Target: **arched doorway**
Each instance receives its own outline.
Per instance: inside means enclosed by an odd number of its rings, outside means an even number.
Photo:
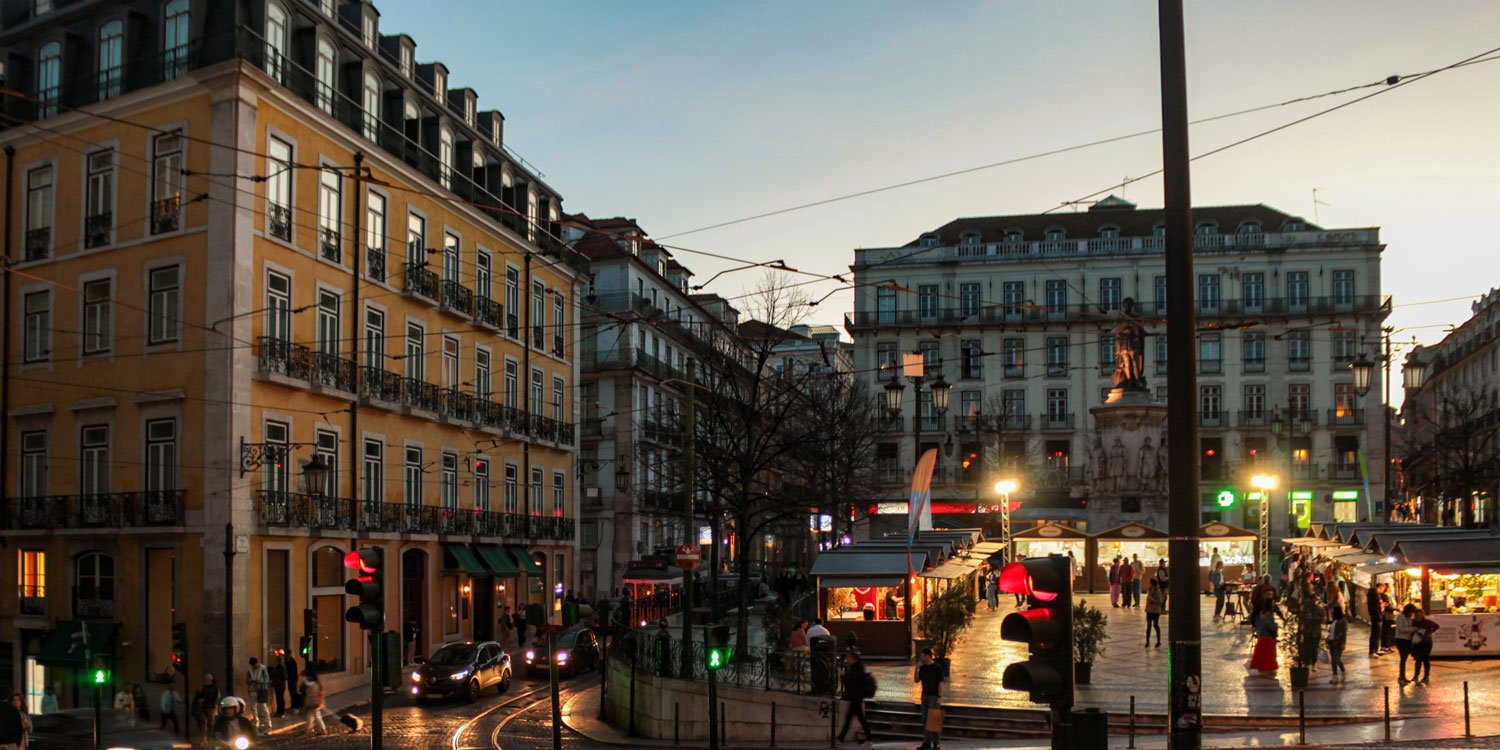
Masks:
[[[410,664],[417,655],[424,655],[429,632],[426,614],[425,601],[421,593],[427,589],[427,557],[424,551],[410,548],[402,554],[401,575],[401,630],[403,641],[405,663]]]

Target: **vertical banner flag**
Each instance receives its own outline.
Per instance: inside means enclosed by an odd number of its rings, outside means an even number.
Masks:
[[[1367,509],[1367,520],[1372,521],[1376,520],[1376,515],[1373,504],[1374,500],[1371,494],[1369,471],[1367,458],[1364,450],[1360,448],[1357,452]],[[1390,488],[1386,487],[1384,491],[1387,499],[1390,495]],[[1390,509],[1386,508],[1384,512],[1390,514]]]
[[[931,506],[930,502],[931,494],[930,488],[937,458],[937,449],[929,449],[921,456],[914,471],[909,505],[908,534],[909,545],[913,541],[918,530],[932,530]]]

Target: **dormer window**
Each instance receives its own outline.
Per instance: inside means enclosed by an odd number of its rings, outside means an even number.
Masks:
[[[278,82],[282,81],[285,68],[288,39],[288,22],[286,11],[279,5],[272,3],[267,6],[265,41],[266,47],[266,58],[264,65],[266,72]]]
[[[60,92],[60,66],[61,48],[59,42],[50,42],[42,47],[40,51],[37,72],[38,115],[43,118],[55,115],[57,111]]]
[[[1105,226],[1100,229],[1099,236],[1101,238],[1118,238],[1120,235],[1120,229],[1116,226]]]
[[[472,126],[475,122],[476,112],[476,99],[472,96],[466,97],[466,110],[465,114],[466,122]]]
[[[1255,234],[1263,232],[1262,225],[1257,221],[1246,221],[1239,226],[1238,231],[1241,234]]]
[[[1061,241],[1066,239],[1066,232],[1063,228],[1053,227],[1054,228],[1049,228],[1045,231],[1044,238],[1047,241]]]
[[[316,76],[317,80],[315,100],[317,106],[328,114],[333,114],[334,108],[334,97],[336,78],[336,62],[335,51],[332,43],[325,39],[321,39],[317,41],[316,62]]]
[[[412,76],[413,60],[413,51],[407,46],[403,44],[400,48],[398,57],[399,59],[399,69],[402,75],[408,78]]]
[[[1004,232],[1004,241],[1010,243],[1018,243],[1023,241],[1024,235],[1020,230],[1014,229],[1009,229]]]
[[[968,246],[974,246],[980,244],[980,235],[974,232],[970,232],[964,234],[961,238],[961,244]]]
[[[445,100],[447,87],[446,76],[441,70],[434,70],[433,89],[434,95],[441,101]]]
[[[164,78],[174,80],[183,75],[187,70],[190,29],[189,5],[188,0],[173,0],[164,7],[163,52]]]
[[[376,38],[376,22],[373,16],[367,14],[362,17],[362,39],[365,45],[372,48],[375,46]]]
[[[1218,225],[1214,222],[1199,222],[1196,227],[1196,233],[1199,235],[1211,235],[1218,234]]]
[[[1283,231],[1291,232],[1304,231],[1306,228],[1305,224],[1300,220],[1294,220],[1287,221],[1283,226]]]
[[[373,73],[367,73],[364,78],[363,99],[363,131],[366,138],[372,141],[377,140],[379,133],[381,94],[380,82]]]
[[[99,30],[98,57],[98,76],[99,98],[104,100],[120,95],[123,75],[123,22],[116,20],[104,24]]]
[[[927,234],[920,237],[920,247],[936,247],[939,243],[939,238],[934,234]]]
[[[319,8],[324,14],[331,17],[334,15],[335,7],[335,0],[319,0]]]

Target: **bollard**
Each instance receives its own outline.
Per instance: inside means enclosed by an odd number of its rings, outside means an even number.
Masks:
[[[680,744],[680,703],[674,702],[674,744]]]
[[[1298,709],[1299,743],[1305,745],[1306,743],[1305,703],[1305,690],[1298,690]]]
[[[1388,742],[1391,738],[1390,709],[1389,697],[1390,693],[1389,686],[1384,686],[1384,739]]]
[[[1135,733],[1136,729],[1135,722],[1135,696],[1131,694],[1130,699],[1129,732],[1127,748],[1135,749]]]
[[[1466,679],[1463,683],[1464,711],[1465,733],[1465,737],[1472,737],[1470,722],[1469,684]]]
[[[719,710],[720,747],[727,745],[727,731],[725,703],[721,701]]]
[[[771,708],[770,743],[770,747],[774,748],[776,743],[777,713],[776,703],[772,701]]]

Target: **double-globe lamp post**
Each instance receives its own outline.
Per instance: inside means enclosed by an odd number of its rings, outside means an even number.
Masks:
[[[1383,375],[1383,401],[1381,405],[1383,424],[1383,500],[1380,511],[1381,521],[1388,523],[1393,511],[1392,500],[1391,423],[1393,419],[1390,390],[1391,344],[1390,339],[1391,329],[1385,329],[1383,352],[1380,357]],[[1349,366],[1353,376],[1353,385],[1362,398],[1369,393],[1375,364],[1362,353]],[[1420,389],[1425,379],[1426,365],[1409,357],[1403,369],[1403,386],[1408,391]]]
[[[921,412],[921,392],[926,378],[921,375],[912,375],[914,399],[916,403],[913,420],[914,452],[913,467],[921,459],[921,429],[924,416]],[[940,428],[942,419],[949,407],[952,386],[939,375],[930,385],[933,409],[937,414]],[[884,388],[886,410],[894,417],[899,417],[903,407],[905,387],[898,376],[893,378]]]

